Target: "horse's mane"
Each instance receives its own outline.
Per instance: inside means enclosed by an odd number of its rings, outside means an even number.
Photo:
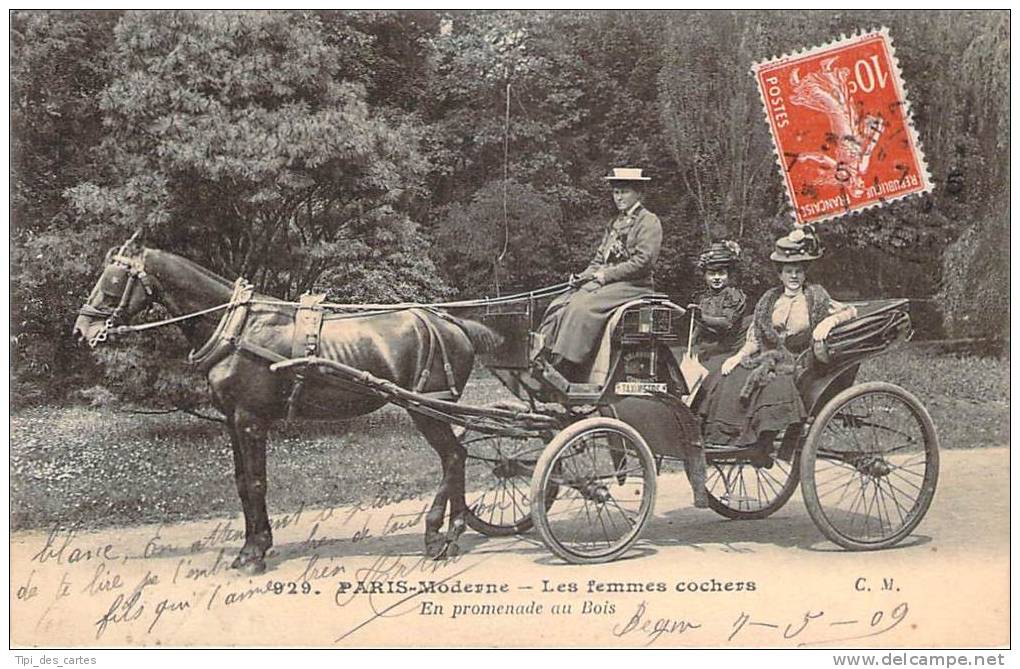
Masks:
[[[203,266],[185,257],[170,252],[157,249],[150,249],[148,250],[172,256],[180,262],[196,272],[226,287],[232,286],[234,282]]]

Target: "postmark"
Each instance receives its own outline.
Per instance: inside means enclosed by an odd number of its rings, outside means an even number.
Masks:
[[[920,142],[912,124],[906,92],[888,30],[884,28],[752,65],[752,71],[761,95],[778,162],[797,224],[825,221],[933,189]]]

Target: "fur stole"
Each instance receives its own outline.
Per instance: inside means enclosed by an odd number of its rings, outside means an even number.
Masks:
[[[776,329],[771,321],[776,302],[783,293],[783,288],[777,287],[769,290],[761,297],[755,309],[753,323],[756,335],[762,350],[741,364],[752,370],[741,390],[740,397],[746,402],[756,390],[766,385],[777,376],[785,374],[793,375],[796,371],[796,355],[789,350],[786,345],[787,333]],[[821,285],[807,284],[803,288],[806,299],[809,317],[809,332],[828,315],[832,299]]]

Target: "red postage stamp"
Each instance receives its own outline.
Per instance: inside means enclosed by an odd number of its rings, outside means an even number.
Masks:
[[[922,150],[911,121],[907,97],[888,32],[883,29],[753,65],[752,71],[758,84],[788,194],[798,224],[823,221],[933,189]]]

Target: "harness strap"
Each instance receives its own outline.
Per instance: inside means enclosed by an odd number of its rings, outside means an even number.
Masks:
[[[424,315],[417,309],[413,309],[409,311],[424,325],[428,337],[426,361],[415,386],[415,392],[423,392],[430,379],[432,367],[434,363],[435,349],[435,341],[438,337],[437,333],[432,325]]]
[[[320,305],[325,300],[325,294],[317,295],[300,295],[298,306],[294,317],[295,326],[292,347],[292,356],[296,358],[316,355],[323,319],[324,312]]]
[[[446,302],[426,303],[409,302],[395,303],[344,303],[324,302],[319,305],[326,309],[351,312],[387,312],[419,308],[429,310],[435,310],[451,308],[482,307],[495,306],[517,301],[532,300],[558,295],[571,289],[573,285],[569,282],[565,282],[532,291],[495,298],[472,299]],[[251,302],[255,304],[283,307],[294,307],[297,303],[280,300],[260,298]]]
[[[317,295],[305,294],[300,296],[298,304],[294,317],[294,330],[292,344],[292,357],[296,358],[316,355],[323,319],[323,310],[319,305],[325,298],[325,294]],[[297,416],[298,402],[303,391],[305,380],[304,375],[299,372],[295,376],[295,381],[288,398],[288,419],[292,420]]]
[[[210,338],[197,350],[189,353],[188,362],[196,366],[204,373],[230,353],[232,341],[237,339],[246,323],[249,310],[249,304],[255,288],[241,277],[235,283],[234,291],[230,302],[205,311],[210,312],[223,308],[227,309]],[[147,324],[138,328],[155,327],[160,324]],[[187,317],[194,317],[204,312],[198,312]]]
[[[445,343],[441,336],[437,336],[448,387],[449,391],[455,398],[459,396],[459,394],[456,388],[456,381],[451,364],[450,363]]]
[[[242,337],[232,340],[233,347],[237,350],[249,353],[268,360],[273,363],[280,362],[288,360],[288,358],[272,350],[253,343]]]
[[[114,327],[109,330],[113,334],[123,334],[143,331],[188,320],[219,311],[230,309],[243,305],[243,303],[231,301],[226,303],[195,312],[158,321],[135,325],[123,325]]]
[[[418,319],[424,323],[429,334],[429,350],[427,362],[416,388],[416,392],[422,392],[431,374],[435,356],[434,351],[436,345],[438,345],[441,357],[449,394],[455,398],[459,396],[457,389],[456,379],[450,362],[446,346],[442,336],[428,317],[433,311],[425,309],[425,314],[420,313],[418,309],[411,310]]]

